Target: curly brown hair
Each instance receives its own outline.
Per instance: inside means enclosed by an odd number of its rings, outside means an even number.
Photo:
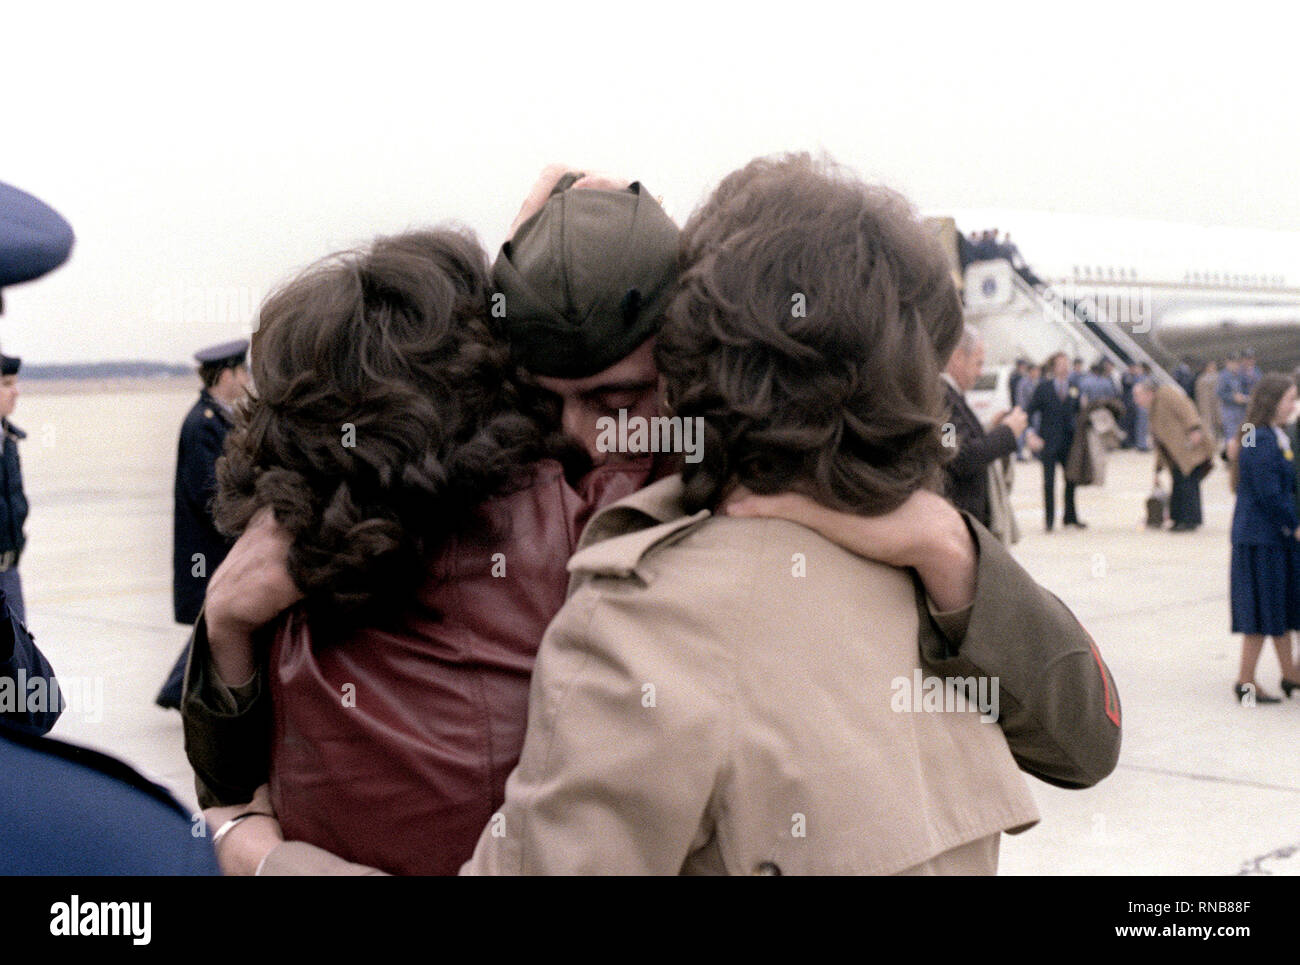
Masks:
[[[937,430],[944,416],[938,373],[962,334],[962,310],[943,252],[904,198],[891,190],[866,184],[833,163],[801,155],[757,159],[725,178],[687,223],[682,238],[683,276],[657,341],[657,356],[675,415],[704,418],[703,459],[683,467],[687,511],[714,507],[733,480],[760,494],[795,489],[832,507],[871,515],[893,510],[918,488],[939,486],[939,471],[948,454]]]
[[[239,535],[259,509],[269,505],[293,539],[287,569],[304,594],[309,617],[321,630],[390,622],[401,613],[425,578],[429,558],[452,536],[487,536],[476,510],[485,499],[524,484],[537,460],[547,456],[576,460],[573,445],[560,440],[554,407],[510,363],[508,346],[491,313],[487,258],[472,232],[440,228],[378,239],[367,249],[336,254],[317,263],[264,301],[251,347],[254,393],[238,413],[218,467],[217,527],[229,535]]]

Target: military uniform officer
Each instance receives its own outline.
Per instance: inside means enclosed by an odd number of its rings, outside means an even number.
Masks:
[[[173,601],[175,619],[181,624],[194,625],[202,606],[209,576],[223,560],[231,543],[217,531],[212,518],[212,502],[216,494],[215,462],[220,457],[235,405],[248,389],[249,375],[246,360],[249,342],[242,339],[203,349],[195,355],[203,385],[200,396],[183,423],[179,442],[175,488]],[[155,701],[161,706],[179,709],[185,665],[189,653],[186,647]]]
[[[18,358],[0,354],[0,433],[4,437],[0,454],[0,586],[15,616],[22,622],[26,620],[24,599],[18,569],[18,562],[25,543],[24,525],[28,512],[28,505],[23,486],[17,442],[25,438],[25,433],[9,421],[18,397],[17,375],[22,361]]]

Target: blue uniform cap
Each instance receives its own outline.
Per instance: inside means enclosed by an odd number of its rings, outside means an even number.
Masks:
[[[232,367],[244,363],[249,347],[249,341],[245,339],[238,339],[202,349],[194,354],[194,359],[202,365],[214,365],[224,363]]]
[[[74,240],[74,235],[70,225],[55,211],[36,198],[0,181],[0,288],[37,278],[58,267],[68,259]]]

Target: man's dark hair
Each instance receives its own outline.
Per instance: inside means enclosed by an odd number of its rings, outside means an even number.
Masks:
[[[236,360],[224,360],[220,362],[201,364],[198,369],[198,373],[204,387],[209,389],[216,385],[220,378],[222,373],[227,369],[237,368],[246,363],[241,359]]]
[[[795,489],[835,508],[868,514],[891,512],[919,487],[936,487],[946,451],[937,430],[944,416],[938,362],[949,357],[962,332],[962,309],[941,249],[900,194],[865,184],[842,168],[801,154],[754,161],[725,179],[689,220],[682,237],[682,277],[657,342],[657,357],[674,415],[704,418],[703,460],[683,466],[686,510],[715,506],[733,480],[760,494]]]
[[[450,229],[383,237],[366,250],[335,255],[316,264],[273,295],[262,306],[252,348],[255,395],[237,417],[218,467],[220,488],[215,515],[219,529],[233,536],[243,531],[258,510],[268,505],[293,539],[287,569],[305,595],[309,614],[323,629],[395,620],[425,579],[428,560],[451,536],[477,532],[480,503],[525,481],[528,468],[542,456],[572,453],[552,431],[557,415],[540,391],[527,387],[509,359],[509,349],[490,312],[488,271],[484,253],[473,235]]]

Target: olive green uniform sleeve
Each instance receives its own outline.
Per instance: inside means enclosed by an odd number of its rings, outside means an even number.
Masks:
[[[968,610],[938,615],[931,609],[931,622],[921,621],[921,656],[929,672],[942,677],[986,676],[999,678],[1000,722],[1014,757],[1021,769],[1049,783],[1066,788],[1091,787],[1112,772],[1118,760],[1121,742],[1121,713],[1117,687],[1092,638],[1068,608],[1057,597],[1036,583],[998,539],[964,513],[979,552],[975,599]],[[954,635],[965,621],[964,635]]]

